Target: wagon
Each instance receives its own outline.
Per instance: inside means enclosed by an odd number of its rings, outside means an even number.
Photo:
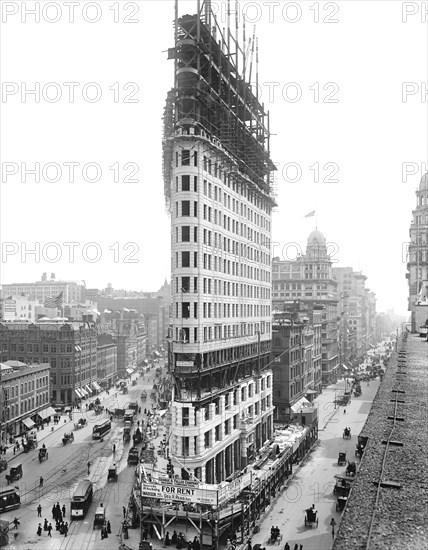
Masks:
[[[139,451],[136,447],[132,447],[129,452],[128,457],[128,466],[131,465],[137,465],[139,460]]]
[[[348,498],[349,497],[343,496],[338,496],[337,498],[336,507],[336,511],[343,511],[344,507],[345,508]]]
[[[12,482],[16,481],[21,478],[22,478],[23,474],[22,464],[10,468],[10,473],[6,475],[6,479],[8,484]]]
[[[0,472],[7,470],[8,464],[6,459],[0,459]]]
[[[346,465],[346,453],[344,452],[339,452],[338,460],[337,463],[339,466],[342,465]]]
[[[39,448],[39,452],[38,456],[40,464],[43,460],[47,460],[48,458],[48,452],[46,448],[44,447],[40,449]]]
[[[80,418],[76,425],[77,430],[78,429],[82,428],[87,425],[87,420],[84,418]]]
[[[94,530],[97,527],[104,528],[105,522],[105,510],[103,506],[101,504],[96,510],[94,518],[93,526]]]
[[[351,487],[352,482],[355,481],[353,477],[337,475],[335,477],[336,481],[335,488],[334,486],[333,492],[335,495],[348,497]]]
[[[147,399],[147,394],[144,390],[141,394],[141,400],[143,401]]]
[[[317,511],[312,508],[308,508],[306,511],[305,520],[305,526],[312,527],[318,527],[319,520],[318,519]]]
[[[116,464],[114,464],[109,468],[108,473],[107,481],[109,482],[111,480],[116,481],[117,483],[118,477]]]
[[[133,436],[133,439],[134,445],[137,444],[141,443],[143,439],[143,436],[140,430],[138,429],[137,429]]]
[[[125,443],[130,441],[131,437],[131,428],[129,427],[125,427],[123,430],[123,442]]]
[[[348,465],[346,469],[346,475],[349,476],[355,476],[356,474],[356,464],[353,460],[353,462],[348,461]]]
[[[65,433],[63,438],[62,441],[63,445],[65,445],[74,441],[74,435],[71,431],[70,433]]]

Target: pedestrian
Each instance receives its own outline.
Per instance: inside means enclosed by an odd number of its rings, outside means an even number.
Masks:
[[[55,520],[56,514],[56,507],[54,504],[52,507],[52,519]]]
[[[247,542],[247,550],[252,550],[252,547],[251,540],[250,538]]]
[[[45,518],[43,528],[44,531],[47,531],[48,527],[48,522],[47,518]]]
[[[290,550],[290,546],[289,546],[288,542],[286,542],[284,548],[284,550]]]
[[[41,514],[42,510],[42,506],[39,504],[37,508],[38,516],[38,517],[42,517]]]
[[[106,529],[108,534],[111,534],[111,526],[110,521],[107,521],[107,525]]]
[[[91,464],[89,460],[87,463],[88,472],[88,476],[90,473],[90,466]]]
[[[51,533],[52,529],[52,525],[53,524],[49,523],[47,531],[48,531],[48,536],[51,537],[52,537]]]
[[[294,549],[292,550],[298,550],[298,545],[296,542]]]
[[[40,477],[39,484],[40,487],[43,487],[43,483],[44,481],[43,477]]]
[[[334,518],[332,518],[330,523],[332,530],[332,537],[334,538],[335,533],[335,529],[336,523]]]
[[[66,510],[65,503],[62,507],[62,514],[65,519],[66,514]]]
[[[20,523],[17,517],[15,517],[13,521],[14,525],[14,529],[17,529],[20,524]]]
[[[346,408],[344,408],[343,414],[346,414]]]
[[[68,527],[68,522],[66,522],[64,526],[64,536],[66,537],[68,533],[69,528]]]
[[[13,450],[13,451],[14,456],[16,452],[16,448],[14,445]]]
[[[116,450],[116,444],[113,444],[113,454],[115,454]]]
[[[37,531],[37,535],[40,536],[41,536],[42,532],[42,527],[40,523],[38,525]]]
[[[299,546],[299,550],[303,550],[303,546],[301,543]]]
[[[124,520],[126,516],[126,509],[127,508],[123,507],[123,516]]]

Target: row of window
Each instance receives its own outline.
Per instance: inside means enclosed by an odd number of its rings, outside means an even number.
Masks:
[[[266,287],[256,285],[252,285],[244,283],[236,283],[219,279],[203,277],[203,287],[202,289],[204,294],[213,294],[217,296],[229,296],[267,300],[270,300],[270,289]],[[176,277],[176,292],[188,293],[191,292],[191,277],[186,276],[184,277]],[[193,276],[193,292],[198,292],[198,278]]]
[[[203,244],[207,246],[214,247],[215,251],[223,251],[239,257],[239,259],[246,259],[258,262],[268,266],[270,265],[270,255],[267,253],[249,245],[242,243],[226,237],[222,237],[220,233],[214,232],[207,229],[203,229]],[[176,226],[176,243],[189,242],[198,242],[198,226]]]
[[[49,400],[47,391],[43,391],[45,392],[38,393],[35,398],[33,397],[26,399],[21,400],[21,402],[12,404],[6,407],[6,420],[12,420],[17,417],[38,408],[39,407],[44,404],[47,404]]]
[[[271,225],[269,220],[264,216],[259,214],[241,201],[230,196],[220,187],[204,179],[203,188],[203,192],[206,197],[216,202],[223,203],[223,207],[228,209],[236,214],[246,218],[250,222],[259,227],[269,232]],[[193,175],[193,182],[190,174],[184,174],[176,177],[176,192],[198,192],[198,177]]]
[[[206,173],[212,175],[220,180],[235,193],[238,194],[247,200],[256,207],[264,211],[270,216],[271,211],[271,205],[263,198],[258,194],[248,189],[246,185],[237,182],[236,180],[221,163],[214,162],[207,156],[203,156],[203,168]],[[175,152],[175,164],[177,168],[180,166],[191,166],[198,167],[198,152],[187,149],[183,149]]]
[[[235,234],[269,250],[270,248],[270,240],[269,235],[265,235],[249,227],[244,222],[239,222],[229,216],[222,214],[220,210],[214,209],[203,203],[203,219],[208,222],[221,227],[225,230]],[[198,217],[198,201],[183,200],[181,201],[176,201],[175,214],[176,218],[183,217]]]
[[[270,305],[222,303],[203,302],[202,306],[203,312],[203,318],[228,318],[239,317],[243,318],[248,317],[270,317]],[[175,307],[175,319],[182,318],[186,319],[191,318],[198,318],[198,308],[199,302],[191,302],[176,302]]]
[[[247,265],[246,263],[236,262],[230,260],[222,259],[214,255],[203,253],[203,269],[210,271],[221,272],[229,275],[238,276],[263,282],[270,283],[270,271]],[[198,252],[184,251],[176,252],[174,268],[178,269],[183,268],[199,268],[198,259]]]
[[[217,324],[213,326],[203,327],[203,342],[222,340],[234,338],[253,337],[257,335],[259,331],[263,334],[270,332],[271,322],[263,322],[259,323],[243,323],[231,325],[227,325]],[[194,343],[201,343],[198,338],[199,337],[198,328],[193,326],[193,332],[190,327],[175,327],[175,341],[183,344]]]

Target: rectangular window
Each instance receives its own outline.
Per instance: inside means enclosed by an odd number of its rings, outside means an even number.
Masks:
[[[183,175],[181,176],[182,184],[182,191],[190,191],[190,175]]]
[[[189,426],[189,407],[188,409],[187,407],[182,409],[182,426]]]
[[[190,227],[188,226],[182,226],[182,230],[181,241],[184,242],[190,242]]]
[[[190,252],[188,251],[182,251],[181,256],[181,267],[190,267]]]
[[[181,165],[184,166],[190,166],[190,150],[182,150],[181,157]]]
[[[190,216],[190,201],[181,201],[181,215],[184,216]]]
[[[190,292],[190,277],[182,277],[182,286],[181,288],[182,292],[186,292],[184,293]]]

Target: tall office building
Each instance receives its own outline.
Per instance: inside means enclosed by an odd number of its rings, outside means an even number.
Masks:
[[[412,219],[409,232],[410,240],[407,259],[407,271],[406,278],[408,279],[409,291],[408,309],[411,313],[411,322],[412,332],[418,332],[420,326],[426,322],[428,315],[428,172],[422,178],[416,193],[417,200],[415,209],[412,212]]]
[[[273,415],[272,394],[272,372],[269,367],[271,336],[271,213],[275,203],[272,192],[272,172],[275,168],[269,154],[269,117],[248,82],[253,62],[249,53],[258,47],[254,37],[242,46],[231,34],[229,16],[226,30],[219,26],[208,2],[203,2],[197,14],[179,17],[176,7],[174,48],[168,49],[168,55],[175,63],[175,87],[168,93],[164,116],[164,178],[166,203],[171,217],[171,289],[173,334],[171,367],[174,384],[170,446],[175,472],[181,471],[181,478],[197,479],[207,483],[219,483],[254,459],[257,451],[272,434]]]

